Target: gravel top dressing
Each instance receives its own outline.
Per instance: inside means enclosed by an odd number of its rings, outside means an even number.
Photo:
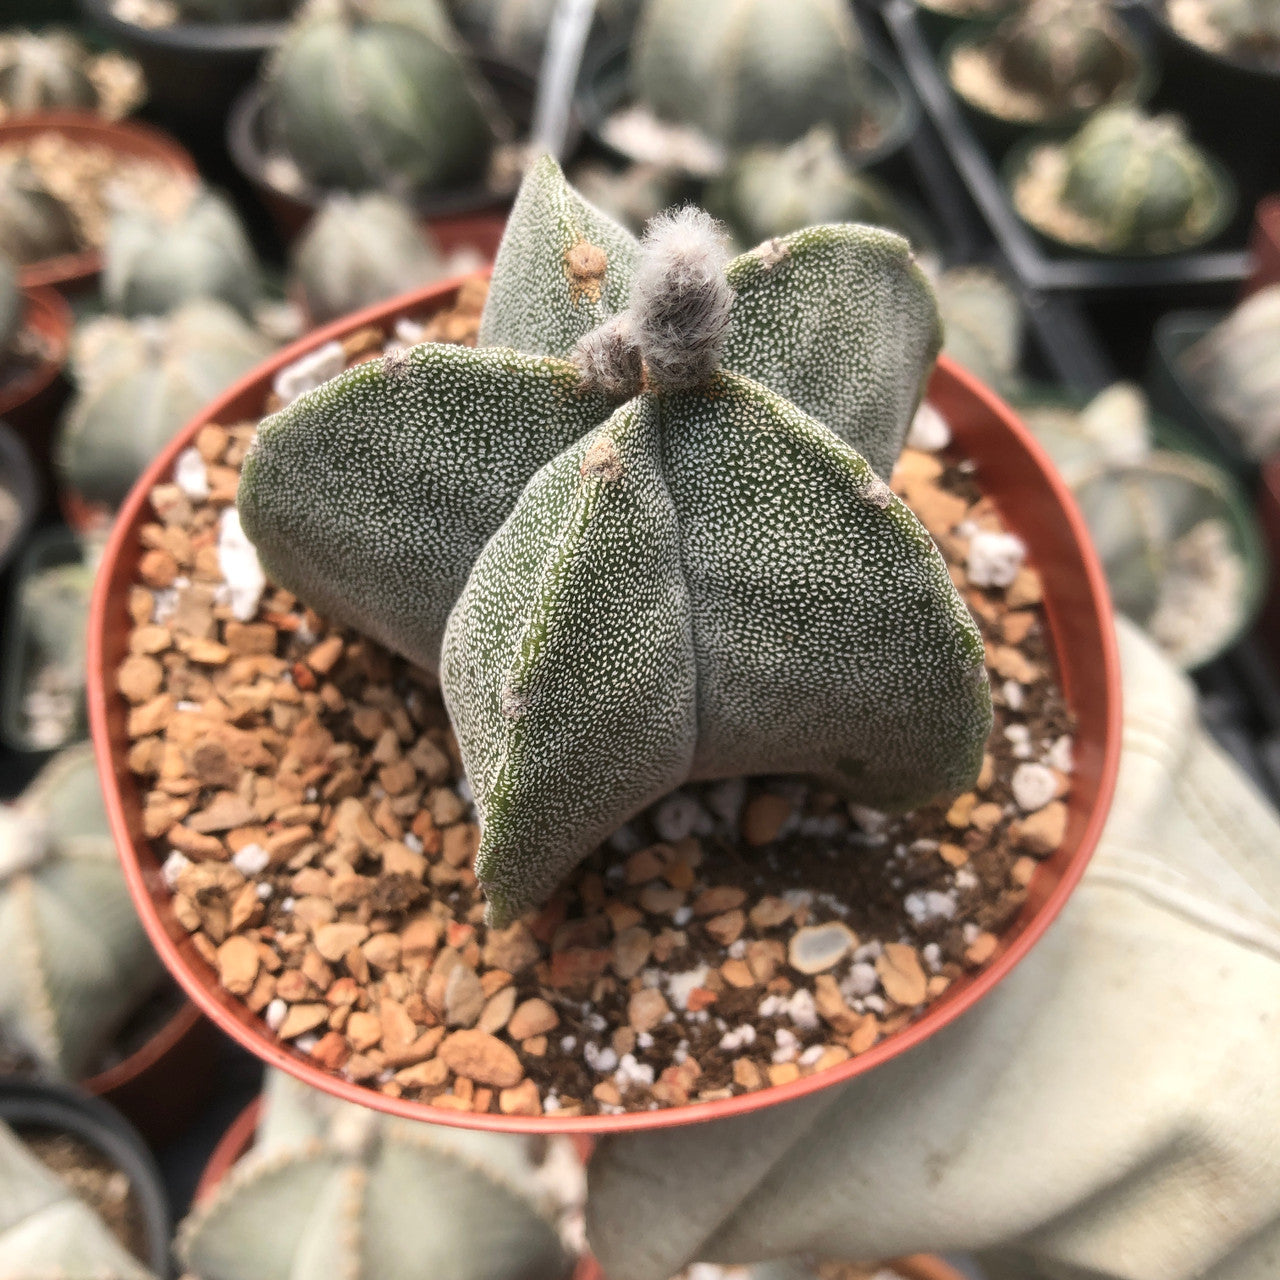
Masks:
[[[1064,838],[1072,729],[1049,652],[1038,577],[961,460],[908,448],[892,483],[932,533],[985,636],[996,723],[975,791],[898,818],[863,810],[792,776],[685,786],[618,831],[540,911],[501,931],[487,930],[472,864],[478,840],[475,812],[439,693],[426,675],[353,632],[333,628],[263,578],[233,510],[238,471],[256,424],[203,428],[169,483],[156,487],[129,606],[133,632],[116,687],[129,704],[130,766],[143,792],[145,828],[163,862],[178,917],[219,977],[282,1040],[326,1070],[384,1093],[454,1109],[519,1115],[617,1113],[716,1099],[790,1081],[847,1060],[913,1020],[961,974],[989,962],[1037,866]],[[389,341],[473,341],[485,286],[468,283],[454,309],[420,326],[402,320],[393,336],[368,328],[282,372],[268,409],[351,363],[380,355]]]

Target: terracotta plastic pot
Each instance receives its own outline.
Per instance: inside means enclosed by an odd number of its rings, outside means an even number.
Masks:
[[[46,357],[20,377],[0,387],[0,416],[22,436],[47,479],[51,479],[49,468],[52,427],[68,388],[60,376],[67,360],[73,322],[70,309],[59,293],[48,287],[30,287],[23,290],[25,301],[25,325],[43,339],[49,349]]]
[[[1271,195],[1260,201],[1256,208],[1249,248],[1252,261],[1252,271],[1243,290],[1246,295],[1272,284],[1280,283],[1280,195]]]
[[[616,1115],[519,1117],[458,1112],[388,1096],[332,1075],[282,1042],[241,1001],[224,991],[173,912],[159,860],[143,832],[141,791],[128,768],[127,704],[116,690],[115,672],[126,653],[129,625],[126,603],[140,554],[139,531],[149,518],[148,492],[171,474],[175,460],[205,423],[230,423],[258,417],[276,372],[313,349],[369,325],[391,326],[400,317],[450,305],[459,280],[411,293],[340,320],[273,356],[195,418],[148,468],[122,507],[101,563],[91,608],[87,658],[89,715],[109,816],[136,908],[165,965],[218,1026],[265,1062],[338,1097],[416,1120],[513,1132],[612,1133],[714,1120],[780,1104],[848,1080],[912,1048],[972,1007],[1011,971],[1042,935],[1082,875],[1107,815],[1119,760],[1121,712],[1118,658],[1107,586],[1079,512],[1049,458],[1006,404],[946,357],[941,358],[930,386],[929,397],[952,426],[957,451],[976,462],[984,490],[1000,505],[1009,530],[1022,538],[1044,581],[1045,611],[1060,666],[1064,697],[1076,718],[1075,765],[1065,838],[1057,852],[1038,866],[1020,913],[1001,938],[998,953],[984,970],[957,980],[920,1018],[866,1052],[824,1072],[744,1095],[668,1109]]]
[[[185,998],[180,1007],[153,1036],[119,1063],[81,1082],[82,1089],[118,1108],[152,1144],[162,1144],[178,1136],[194,1120],[213,1093],[217,1082],[216,1050],[221,1036],[196,1005]]]
[[[25,1130],[45,1130],[69,1134],[97,1151],[126,1176],[135,1195],[145,1235],[146,1257],[141,1259],[158,1278],[170,1275],[169,1251],[172,1224],[170,1209],[158,1168],[138,1133],[107,1103],[64,1085],[9,1076],[0,1082],[0,1119],[21,1134]]]
[[[175,175],[194,181],[198,180],[196,165],[184,148],[175,140],[159,130],[138,123],[107,122],[87,112],[51,112],[30,115],[0,123],[0,148],[25,141],[47,132],[55,132],[78,144],[104,147],[123,158],[148,160],[172,170]],[[93,248],[42,260],[19,268],[19,280],[24,288],[49,285],[78,286],[86,284],[102,269],[101,251]]]
[[[253,1144],[261,1107],[261,1099],[255,1099],[235,1119],[215,1146],[201,1174],[192,1199],[197,1204],[208,1199],[238,1160],[246,1154]],[[931,1255],[918,1254],[887,1262],[883,1265],[904,1280],[967,1280],[962,1274],[941,1259]],[[573,1280],[606,1280],[598,1262],[590,1255],[580,1259],[574,1271]],[[585,1144],[580,1151],[585,1161],[590,1155],[589,1144]]]

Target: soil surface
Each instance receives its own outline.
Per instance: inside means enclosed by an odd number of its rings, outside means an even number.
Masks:
[[[129,605],[133,628],[116,687],[129,706],[130,765],[144,797],[144,828],[164,866],[175,913],[223,985],[261,1016],[268,1031],[324,1069],[385,1093],[459,1110],[568,1115],[676,1106],[783,1084],[843,1062],[897,1032],[996,955],[1040,862],[1066,835],[1072,724],[1060,694],[1035,571],[963,459],[905,450],[892,483],[933,535],[985,638],[996,722],[975,790],[898,818],[865,810],[795,776],[685,786],[618,831],[541,910],[500,931],[488,930],[473,867],[479,829],[455,741],[433,679],[354,632],[330,625],[271,583],[235,617],[218,546],[255,422],[202,428],[176,482],[156,487]],[[397,325],[403,339],[473,340],[484,288],[477,285],[427,326]],[[365,329],[344,342],[347,363],[380,356],[388,335]]]

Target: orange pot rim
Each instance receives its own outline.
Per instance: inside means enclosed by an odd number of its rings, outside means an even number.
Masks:
[[[178,141],[159,129],[131,121],[107,121],[89,112],[58,111],[31,114],[0,123],[0,146],[46,132],[60,133],[78,142],[102,146],[120,154],[161,164],[194,181],[199,181],[198,169],[193,159]],[[100,272],[103,264],[102,250],[91,248],[37,261],[19,267],[19,282],[24,289],[83,283]]]
[[[26,304],[25,326],[34,329],[53,343],[54,351],[22,376],[0,390],[0,418],[4,418],[41,394],[54,382],[66,363],[70,346],[70,336],[73,322],[70,309],[63,297],[54,289],[42,286],[23,286],[22,291]]]
[[[1071,494],[1039,442],[994,393],[944,355],[939,358],[928,396],[946,402],[943,412],[958,439],[962,417],[970,442],[1000,438],[981,465],[997,472],[1011,466],[1042,489],[1037,500],[1015,504],[1012,493],[994,487],[1011,529],[1025,537],[1057,520],[1055,533],[1043,533],[1047,556],[1032,555],[1045,583],[1045,607],[1067,703],[1078,716],[1089,706],[1093,736],[1077,735],[1069,831],[1060,849],[1039,866],[1018,919],[1003,932],[996,955],[985,968],[956,982],[917,1019],[858,1056],[791,1082],[723,1099],[655,1110],[608,1115],[526,1117],[462,1112],[383,1094],[329,1072],[282,1042],[237,998],[226,992],[173,915],[159,862],[142,832],[131,827],[123,798],[126,790],[136,802],[135,787],[113,728],[122,713],[107,636],[123,632],[128,581],[122,575],[138,559],[136,528],[146,520],[150,490],[168,477],[178,456],[205,423],[237,421],[258,412],[275,373],[302,355],[360,329],[447,305],[464,278],[459,276],[372,306],[307,335],[258,366],[189,422],[140,477],[118,513],[100,565],[91,602],[87,648],[87,697],[91,732],[108,815],[134,905],[164,965],[214,1024],[264,1062],[334,1096],[411,1120],[512,1133],[614,1134],[715,1121],[783,1104],[844,1083],[917,1046],[979,1002],[1025,957],[1063,907],[1082,876],[1106,821],[1119,765],[1121,738],[1121,684],[1114,618],[1103,570]],[[1091,796],[1084,795],[1087,763]]]
[[[112,1094],[136,1080],[155,1067],[201,1023],[204,1016],[198,1006],[184,994],[180,1007],[141,1045],[118,1063],[83,1080],[79,1086],[91,1094],[109,1100]]]
[[[202,1171],[193,1195],[192,1206],[199,1206],[208,1201],[236,1163],[246,1154],[253,1144],[262,1108],[262,1098],[261,1094],[247,1104],[219,1138]],[[883,1265],[900,1276],[902,1280],[966,1280],[963,1274],[934,1254],[915,1254],[887,1261]],[[584,1253],[574,1270],[572,1280],[606,1280],[594,1257]],[[590,1153],[587,1147],[579,1147],[579,1154],[586,1163]]]

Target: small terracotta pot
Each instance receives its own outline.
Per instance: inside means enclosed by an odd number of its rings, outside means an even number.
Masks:
[[[47,132],[55,132],[78,144],[103,147],[124,158],[148,160],[172,170],[177,175],[192,181],[199,180],[195,162],[178,142],[160,131],[142,124],[105,121],[87,112],[50,112],[30,115],[0,123],[0,147],[23,142]],[[19,270],[20,283],[25,288],[50,285],[79,287],[88,283],[102,268],[102,253],[95,247],[22,266]]]
[[[197,1204],[207,1200],[230,1170],[252,1148],[261,1108],[261,1098],[251,1102],[235,1119],[215,1146],[201,1174],[192,1201]],[[967,1280],[962,1274],[941,1259],[932,1255],[918,1254],[893,1260],[883,1264],[903,1280]],[[603,1271],[594,1257],[587,1255],[579,1259],[571,1280],[605,1280]],[[585,1162],[590,1156],[590,1144],[583,1144],[579,1152]]]
[[[416,1120],[509,1132],[615,1133],[715,1120],[780,1104],[849,1080],[914,1047],[971,1008],[1012,970],[1046,930],[1083,874],[1108,812],[1119,761],[1121,719],[1120,676],[1111,606],[1103,573],[1074,500],[1047,455],[1005,403],[947,357],[940,358],[928,395],[952,427],[956,448],[977,464],[985,492],[999,504],[1010,531],[1022,538],[1044,581],[1045,612],[1060,667],[1064,698],[1076,717],[1075,764],[1065,837],[1058,851],[1039,865],[1020,913],[1003,934],[998,952],[985,969],[957,980],[919,1019],[839,1066],[785,1084],[734,1097],[660,1110],[616,1115],[517,1117],[459,1112],[389,1096],[344,1080],[281,1042],[241,1001],[225,991],[174,913],[159,861],[143,831],[141,791],[128,769],[128,706],[116,688],[115,672],[126,654],[129,628],[127,602],[141,552],[139,531],[149,518],[150,489],[170,475],[176,459],[206,423],[231,423],[259,416],[276,372],[308,352],[371,324],[389,328],[400,317],[451,304],[460,281],[442,283],[367,309],[322,328],[263,363],[189,423],[144,473],[122,507],[102,559],[90,612],[87,658],[89,716],[108,813],[135,906],[165,966],[219,1027],[265,1062],[340,1098]]]
[[[120,1110],[152,1144],[162,1144],[177,1136],[193,1121],[213,1093],[216,1082],[219,1033],[193,1002],[185,999],[179,1008],[152,1037],[119,1063],[81,1082],[81,1088]]]
[[[1249,246],[1252,263],[1252,270],[1244,289],[1246,296],[1268,285],[1280,283],[1280,195],[1271,195],[1259,202],[1256,208]]]
[[[23,290],[26,303],[25,324],[45,341],[50,353],[20,378],[0,387],[0,418],[14,428],[23,439],[52,491],[51,452],[53,429],[57,415],[69,389],[61,376],[67,360],[73,323],[70,307],[56,290],[46,287],[30,287]]]

